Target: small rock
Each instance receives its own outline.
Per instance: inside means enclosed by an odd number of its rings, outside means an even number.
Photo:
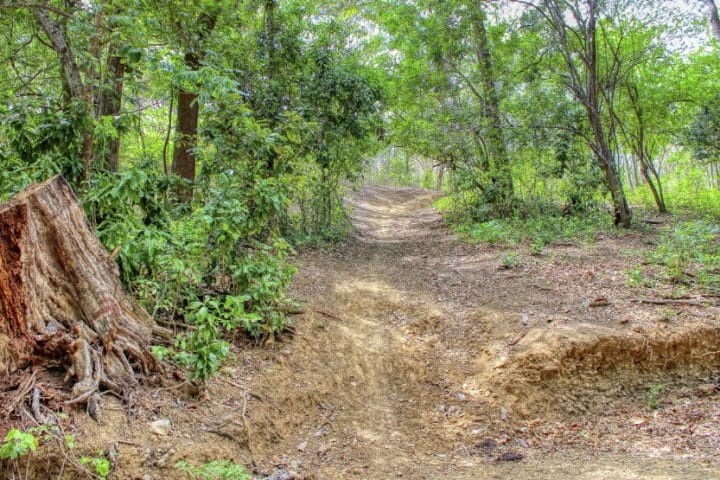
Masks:
[[[458,393],[457,396],[458,400],[463,401],[467,400],[466,399],[466,395],[463,393]]]
[[[438,405],[436,408],[437,411],[440,412],[445,412],[446,408],[446,406],[444,405]]]
[[[504,421],[508,419],[509,415],[508,411],[503,407],[501,407],[500,410],[500,419]]]
[[[307,441],[304,441],[297,445],[297,450],[302,452],[306,449],[307,445]]]
[[[697,390],[700,395],[707,396],[713,395],[717,389],[716,385],[712,383],[708,383],[710,384],[706,384],[700,385],[697,389]]]
[[[529,324],[529,316],[527,313],[523,313],[521,319],[521,323],[526,326]]]
[[[511,462],[512,461],[519,461],[523,459],[524,457],[523,455],[516,452],[509,451],[502,454],[498,457],[497,456],[497,461]]]
[[[460,407],[453,405],[454,406],[450,406],[447,410],[448,415],[462,416],[462,411]]]
[[[493,450],[497,447],[497,442],[492,438],[488,437],[481,442],[475,445],[475,448],[478,449],[484,450],[485,452],[489,452]]]
[[[636,417],[630,420],[630,423],[633,425],[641,425],[647,422],[646,418]]]
[[[283,471],[276,474],[269,478],[269,480],[303,480],[304,476],[297,473],[293,471]]]
[[[162,468],[168,465],[171,459],[175,452],[173,448],[169,448],[156,459],[156,466],[160,468]]]
[[[171,419],[162,419],[154,421],[150,424],[150,431],[155,434],[164,436],[169,434],[171,429]]]
[[[529,446],[528,442],[523,439],[517,439],[516,442],[517,445],[523,448],[529,448]]]

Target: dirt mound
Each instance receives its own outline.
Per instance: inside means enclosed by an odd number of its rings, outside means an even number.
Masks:
[[[625,331],[595,325],[581,324],[551,330],[531,329],[516,345],[498,352],[496,362],[487,365],[483,372],[473,379],[473,385],[496,405],[501,406],[522,418],[554,418],[561,414],[569,415],[598,413],[616,400],[624,400],[646,390],[652,384],[678,383],[696,384],[720,372],[720,327],[701,324],[651,331],[640,328]]]

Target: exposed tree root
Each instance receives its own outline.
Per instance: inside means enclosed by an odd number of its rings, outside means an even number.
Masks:
[[[58,176],[43,184],[30,186],[0,208],[0,338],[0,363],[0,367],[12,373],[28,366],[53,365],[67,368],[66,381],[74,381],[67,405],[86,405],[89,415],[99,419],[99,392],[106,389],[124,400],[143,377],[162,368],[148,347],[154,335],[164,343],[170,337],[170,332],[157,326],[149,315],[124,293],[115,264],[88,224],[83,211],[70,187],[64,179]],[[34,387],[29,383],[17,391],[20,398],[29,395]],[[32,404],[38,403],[41,397],[34,394]]]

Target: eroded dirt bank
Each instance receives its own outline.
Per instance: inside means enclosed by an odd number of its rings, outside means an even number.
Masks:
[[[117,478],[177,478],[173,463],[184,459],[197,464],[220,458],[255,466],[259,477],[322,479],[481,479],[485,478],[552,479],[720,479],[720,394],[710,386],[720,370],[720,321],[717,307],[677,307],[671,319],[663,308],[630,302],[622,272],[644,249],[643,238],[603,239],[590,247],[554,246],[541,258],[523,256],[520,266],[500,271],[502,250],[461,244],[447,231],[438,213],[431,208],[432,194],[423,190],[367,188],[352,200],[358,234],[353,241],[328,253],[309,251],[300,254],[301,268],[292,293],[304,303],[304,314],[296,316],[296,337],[263,349],[237,349],[238,359],[211,382],[206,396],[199,400],[180,389],[140,391],[128,421],[125,408],[109,400],[102,426],[83,418],[82,436],[99,449],[113,444],[118,451]],[[148,422],[157,418],[173,418],[173,430],[167,438],[148,433]],[[658,386],[660,409],[649,409],[649,387]],[[591,309],[587,303],[598,296],[610,299],[610,305]]]

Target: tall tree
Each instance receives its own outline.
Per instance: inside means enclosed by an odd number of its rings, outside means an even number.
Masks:
[[[490,49],[485,21],[485,13],[481,1],[475,0],[469,5],[470,18],[474,35],[475,51],[483,94],[481,100],[484,106],[484,115],[489,123],[487,142],[491,168],[491,193],[488,199],[499,211],[503,216],[511,213],[513,200],[513,188],[512,173],[507,152],[505,136],[503,131],[496,76]]]
[[[63,84],[70,104],[81,107],[84,116],[90,116],[92,111],[90,102],[92,98],[92,81],[84,81],[75,55],[68,41],[64,28],[50,16],[49,11],[40,4],[31,6],[35,18],[46,35],[57,55],[62,74]],[[86,181],[90,178],[92,170],[93,140],[93,134],[92,125],[86,125],[83,130],[82,151],[83,175]],[[97,45],[97,37],[92,42],[93,46]],[[91,123],[84,118],[83,123]],[[72,17],[71,13],[67,15]]]
[[[586,141],[604,171],[606,184],[611,195],[615,225],[627,228],[631,225],[631,213],[618,172],[616,161],[610,142],[611,133],[607,128],[604,117],[607,108],[611,108],[611,103],[607,101],[613,98],[618,85],[617,80],[604,76],[603,73],[615,72],[616,65],[605,65],[601,68],[599,52],[599,35],[598,31],[600,7],[600,0],[543,0],[538,3],[521,0],[514,0],[531,7],[542,16],[553,33],[557,44],[557,49],[565,64],[565,85],[584,110],[591,134],[586,136]]]
[[[196,171],[196,154],[200,106],[198,100],[197,84],[190,86],[182,81],[178,90],[175,137],[171,172],[186,180],[191,185],[181,188],[178,192],[180,198],[186,201],[192,198],[193,194],[192,185],[195,181]],[[221,11],[222,6],[217,4],[202,5],[192,27],[188,28],[185,23],[186,17],[182,16],[174,17],[176,30],[182,36],[185,50],[183,59],[186,67],[191,72],[199,72],[207,53],[207,42],[214,29]],[[171,11],[174,6],[170,5]]]
[[[718,9],[715,0],[706,0],[708,10],[708,14],[711,26],[716,39],[720,42],[720,16],[718,13]]]

